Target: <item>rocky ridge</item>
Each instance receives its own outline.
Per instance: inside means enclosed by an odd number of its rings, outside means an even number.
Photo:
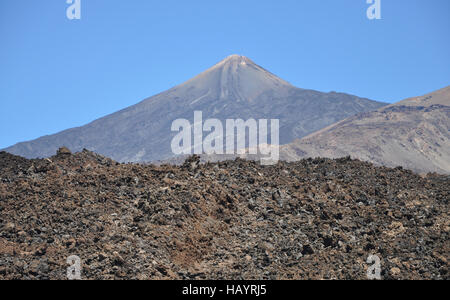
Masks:
[[[372,164],[350,159],[310,159],[264,167],[255,162],[238,159],[234,161],[200,164],[198,157],[190,157],[182,166],[130,164],[122,164],[88,151],[73,154],[63,149],[56,156],[40,160],[30,160],[0,152],[0,279],[66,279],[67,257],[77,254],[82,260],[82,279],[366,279],[367,257],[374,254],[382,258],[382,279],[449,279],[448,269],[450,220],[448,212],[450,177],[433,174],[420,176],[401,168],[376,167]]]
[[[380,165],[391,167],[401,166],[419,173],[436,172],[442,174],[450,174],[450,86],[420,97],[410,98],[374,111],[355,115],[287,145],[282,146],[280,150],[280,157],[284,160],[298,160],[308,157],[321,157],[336,158],[348,156]]]

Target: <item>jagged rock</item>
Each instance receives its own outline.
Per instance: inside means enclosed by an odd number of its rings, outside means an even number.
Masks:
[[[0,266],[0,279],[65,279],[68,256],[77,255],[82,259],[82,278],[88,279],[366,279],[367,257],[377,254],[382,260],[383,279],[450,279],[448,271],[449,236],[450,230],[448,203],[450,196],[450,177],[433,174],[419,176],[407,170],[385,168],[351,159],[311,159],[293,163],[281,162],[274,166],[260,166],[258,162],[239,160],[217,163],[201,164],[198,157],[191,157],[182,167],[129,164],[120,164],[86,150],[80,153],[57,155],[47,160],[28,160],[2,152],[0,156]],[[35,165],[35,173],[29,175],[26,170]]]
[[[57,156],[69,156],[73,153],[66,147],[62,147],[57,150]]]

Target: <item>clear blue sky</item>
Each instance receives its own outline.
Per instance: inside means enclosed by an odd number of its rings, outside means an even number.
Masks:
[[[382,0],[382,20],[368,20],[366,16],[366,0],[163,0],[82,0],[82,19],[70,21],[66,17],[67,0],[0,0],[0,148],[87,123],[93,120],[126,107],[183,82],[231,54],[245,55],[272,72],[299,87],[327,91],[341,91],[381,101],[394,102],[407,97],[424,94],[450,84],[450,0]]]

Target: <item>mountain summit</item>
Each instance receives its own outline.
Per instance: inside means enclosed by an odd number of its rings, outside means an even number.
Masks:
[[[197,76],[176,88],[177,92],[185,93],[189,90],[196,89],[205,99],[209,96],[220,99],[239,101],[252,101],[267,92],[274,90],[286,90],[293,87],[292,85],[259,66],[247,57],[238,55],[231,55],[206,71]]]
[[[193,121],[194,111],[202,111],[204,119],[215,118],[223,121],[227,119],[280,119],[280,143],[286,144],[355,114],[375,110],[386,104],[341,93],[326,93],[296,88],[243,56],[232,55],[190,80],[167,91],[154,96],[128,108],[99,119],[82,127],[70,129],[50,136],[45,136],[33,141],[17,144],[4,150],[11,153],[29,158],[46,157],[53,155],[59,147],[64,146],[75,152],[85,148],[122,162],[135,162],[163,160],[172,158],[171,141],[176,133],[170,131],[173,120],[182,118]]]

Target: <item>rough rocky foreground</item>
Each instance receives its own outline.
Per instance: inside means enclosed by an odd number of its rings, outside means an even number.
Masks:
[[[82,260],[82,279],[366,279],[367,257],[373,253],[381,257],[382,279],[449,279],[448,269],[450,220],[448,211],[450,177],[437,175],[419,176],[407,170],[381,167],[351,159],[311,159],[293,163],[281,162],[273,167],[262,167],[256,162],[240,160],[201,165],[196,157],[192,157],[181,166],[121,164],[87,151],[73,155],[61,150],[58,155],[45,160],[29,160],[0,152],[0,279],[66,279],[67,257],[77,254]]]

